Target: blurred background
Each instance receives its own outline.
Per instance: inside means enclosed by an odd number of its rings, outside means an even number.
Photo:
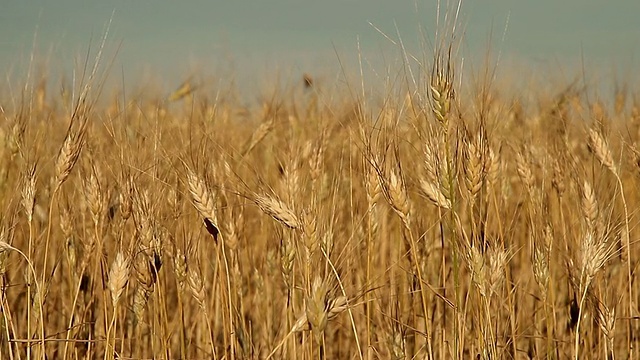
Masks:
[[[403,63],[399,46],[392,43],[401,38],[408,52],[422,59],[428,59],[432,49],[437,16],[437,0],[273,0],[267,1],[141,0],[89,1],[82,0],[32,1],[3,1],[0,16],[0,63],[7,81],[13,83],[24,78],[33,54],[35,68],[46,69],[49,78],[70,77],[73,69],[81,69],[88,52],[94,55],[106,30],[109,26],[105,58],[110,66],[110,82],[117,85],[152,84],[168,91],[190,76],[224,78],[247,90],[277,78],[297,80],[305,73],[338,78],[343,71],[358,74],[358,50],[362,56],[364,67],[383,77],[387,70]],[[459,58],[465,58],[465,68],[480,71],[486,60],[504,76],[529,74],[533,77],[573,79],[581,74],[599,74],[599,79],[629,80],[637,78],[640,46],[640,0],[564,0],[512,1],[504,0],[464,1],[460,13],[463,38]]]

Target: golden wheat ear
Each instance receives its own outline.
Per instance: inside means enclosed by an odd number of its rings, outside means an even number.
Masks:
[[[171,101],[177,101],[186,97],[192,94],[197,88],[197,87],[193,84],[191,79],[189,79],[184,82],[173,92],[169,95],[168,100]]]

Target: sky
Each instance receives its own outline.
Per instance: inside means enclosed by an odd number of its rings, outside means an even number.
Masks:
[[[302,73],[329,72],[345,67],[354,72],[358,51],[372,68],[393,66],[401,60],[399,46],[391,43],[400,37],[410,53],[418,55],[429,53],[436,26],[436,0],[183,0],[93,0],[0,0],[0,63],[6,78],[14,80],[23,76],[32,56],[53,76],[67,75],[82,64],[88,51],[94,54],[108,25],[109,31],[104,53],[114,77],[126,81],[158,81],[169,86],[191,74],[244,79],[266,78],[273,72],[294,78]],[[467,1],[462,3],[459,26],[462,31],[461,57],[469,64],[480,64],[487,53],[506,70],[515,63],[520,72],[524,68],[543,75],[555,68],[572,75],[584,68],[613,71],[621,77],[637,76],[640,63],[640,0],[539,0],[533,1],[511,0]]]

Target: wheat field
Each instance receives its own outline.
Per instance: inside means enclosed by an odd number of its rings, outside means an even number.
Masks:
[[[424,61],[417,73],[399,71],[400,79],[373,93],[352,82],[336,88],[308,76],[282,89],[267,90],[259,100],[245,99],[232,91],[205,91],[187,82],[169,96],[118,94],[107,102],[95,69],[70,93],[52,92],[45,76],[30,80],[2,105],[0,132],[0,359],[627,359],[638,358],[637,230],[640,180],[640,111],[631,92],[619,91],[594,100],[588,88],[574,84],[551,91],[532,91],[533,101],[516,92],[504,92],[485,78],[476,86],[465,85],[459,59],[446,46]]]

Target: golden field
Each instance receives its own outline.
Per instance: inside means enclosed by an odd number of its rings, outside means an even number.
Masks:
[[[88,72],[71,93],[53,93],[44,76],[12,92],[0,115],[0,204],[2,210],[0,240],[0,359],[19,359],[615,359],[638,358],[638,218],[640,175],[640,113],[630,92],[620,91],[595,100],[587,87],[572,85],[534,93],[533,100],[493,85],[492,76],[464,76],[451,51],[438,51],[415,72],[401,71],[389,77],[386,89],[365,92],[364,82],[332,87],[307,77],[299,83],[265,92],[258,101],[224,89],[209,91],[188,83],[169,96],[119,94],[105,102],[98,71]],[[468,85],[459,79],[481,79]]]

